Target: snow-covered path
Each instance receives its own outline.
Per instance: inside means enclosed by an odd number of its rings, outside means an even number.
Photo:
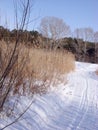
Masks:
[[[90,64],[82,64],[77,63],[77,68],[76,73],[73,73],[73,77],[71,74],[70,83],[72,83],[67,86],[71,89],[68,90],[70,90],[72,94],[72,98],[70,102],[69,100],[69,103],[73,109],[74,113],[75,112],[69,125],[66,129],[71,130],[97,130],[98,128],[98,79],[95,74],[94,72],[96,67],[96,64],[95,66]]]
[[[35,97],[35,101],[30,108],[23,116],[19,121],[8,127],[4,130],[98,130],[98,78],[95,74],[94,72],[98,66],[93,64],[83,63],[76,62],[76,71],[72,73],[68,76],[68,81],[69,81],[67,85],[62,85],[48,93],[43,96],[37,96]],[[3,128],[6,123],[1,120],[0,121],[0,128]],[[22,103],[26,104],[26,100]]]

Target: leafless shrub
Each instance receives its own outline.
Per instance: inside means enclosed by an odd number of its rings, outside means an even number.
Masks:
[[[23,57],[21,60],[22,64],[20,64],[19,57],[20,50],[19,49],[19,44],[21,43],[19,43],[21,35],[20,31],[18,30],[24,30],[25,27],[29,21],[30,9],[31,7],[30,0],[25,1],[27,2],[23,1],[23,3],[21,0],[19,4],[19,1],[16,2],[15,9],[16,24],[17,32],[15,43],[13,45],[11,44],[4,44],[4,46],[1,42],[2,46],[0,49],[0,62],[1,60],[0,65],[0,110],[2,111],[3,108],[6,101],[8,97],[10,92],[13,90],[13,86],[18,86],[22,83],[23,85],[22,79],[23,77],[21,76],[24,66],[26,62],[26,59],[25,61]],[[22,10],[20,14],[20,16],[18,16],[19,12],[18,11],[17,4],[20,5],[20,6]],[[21,19],[20,21],[19,23],[19,19]]]

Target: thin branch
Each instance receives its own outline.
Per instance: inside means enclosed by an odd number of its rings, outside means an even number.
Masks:
[[[2,130],[3,130],[8,127],[12,125],[18,121],[27,111],[31,106],[33,104],[34,100],[32,100],[28,107],[23,111],[23,114],[22,112],[18,118],[17,118],[12,122],[1,129]]]
[[[9,68],[11,68],[11,63],[13,58],[16,51],[16,50],[20,37],[20,35],[22,34],[18,33],[18,36],[17,36],[15,44],[14,49],[8,64],[5,70],[0,79],[0,84],[1,82],[0,89],[2,87],[2,83],[8,74],[10,70]],[[24,10],[21,23],[20,29],[23,30],[23,28],[24,28],[27,16],[29,5],[30,4],[29,1],[30,0],[28,0],[26,8]]]

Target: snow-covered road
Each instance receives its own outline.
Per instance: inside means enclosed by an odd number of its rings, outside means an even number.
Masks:
[[[55,89],[54,89],[50,92],[42,96],[37,96],[35,97],[35,101],[30,108],[17,122],[10,126],[4,129],[7,130],[98,130],[98,77],[95,73],[95,71],[98,66],[93,64],[83,63],[76,62],[76,70],[68,76],[68,84],[66,85],[61,85]],[[2,120],[0,120],[0,128],[2,128],[8,123]],[[24,106],[27,104],[25,99],[25,101],[23,101]],[[11,120],[7,122],[9,123]]]

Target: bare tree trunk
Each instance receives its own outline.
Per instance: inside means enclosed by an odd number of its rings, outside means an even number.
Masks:
[[[84,53],[83,60],[85,63],[86,59],[86,53],[87,45],[85,40],[84,42]]]
[[[18,27],[19,23],[17,21],[16,25],[17,23],[17,35],[14,47],[10,57],[9,58],[8,62],[1,76],[0,77],[0,110],[2,110],[5,102],[7,98],[12,86],[13,79],[11,76],[8,84],[9,85],[5,85],[5,83],[9,75],[13,68],[13,67],[17,61],[18,59],[18,53],[17,48],[19,45],[19,41],[21,36],[21,32],[18,31]],[[25,3],[21,3],[23,7],[23,10],[21,20],[20,26],[19,30],[23,30],[27,21],[27,17],[30,10],[30,0],[26,0],[28,1]],[[16,9],[16,14],[17,14],[17,10]],[[0,57],[2,58],[1,55]],[[17,15],[16,16],[17,19]]]

